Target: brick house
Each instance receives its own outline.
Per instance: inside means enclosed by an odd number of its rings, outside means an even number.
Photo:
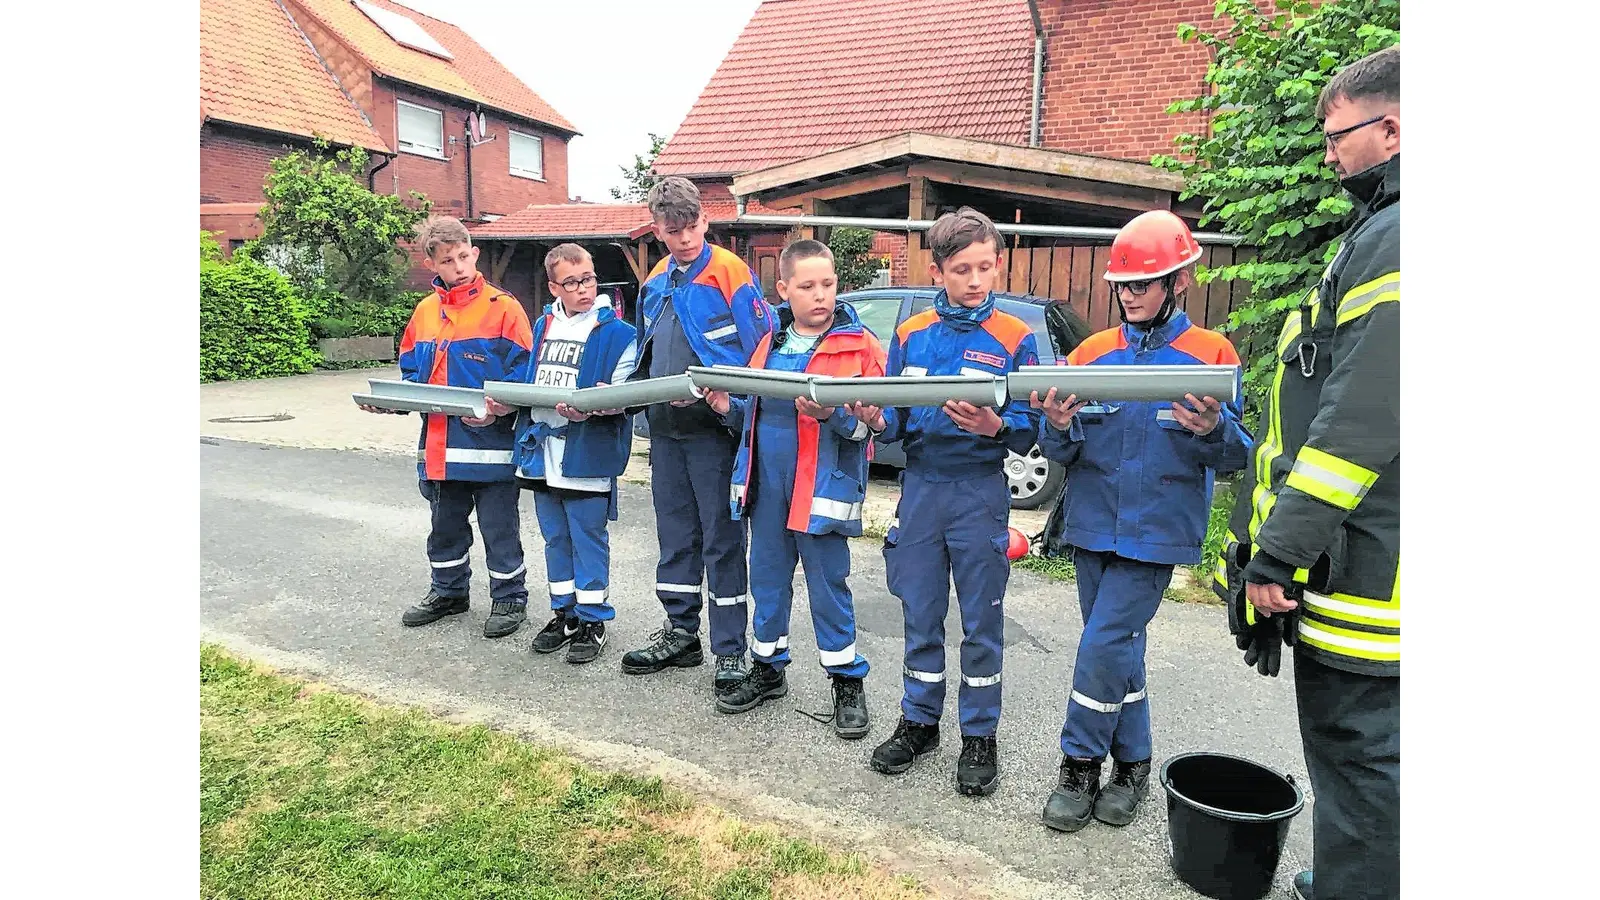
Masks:
[[[1153,154],[1174,152],[1174,136],[1207,128],[1204,115],[1173,116],[1164,111],[1172,101],[1205,94],[1209,50],[1177,40],[1176,27],[1184,21],[1208,27],[1213,21],[1214,0],[767,0],[758,8],[657,160],[656,172],[689,177],[708,195],[730,192],[753,213],[756,203],[793,213],[924,220],[963,203],[979,207],[1000,222],[1111,228],[1156,205],[1172,209],[1193,221],[1198,209],[1179,200],[1181,178],[1148,165]],[[1021,268],[1009,289],[1070,300],[1097,323],[1109,316],[1109,300],[1086,269],[1102,264],[1080,241],[1022,240],[1007,247]],[[925,284],[927,259],[918,232],[878,232],[873,252],[890,252],[893,284]],[[791,233],[781,232],[748,243],[746,259],[760,273]],[[1199,297],[1199,318],[1214,320],[1236,304],[1219,284],[1220,298]],[[848,27],[818,28],[821,21],[848,23]],[[793,232],[822,237],[821,226]]]
[[[319,136],[338,146],[362,146],[372,154],[366,180],[375,191],[405,196],[414,190],[427,195],[436,212],[483,223],[533,204],[565,203],[567,196],[567,150],[576,128],[459,28],[387,0],[201,0],[201,73],[200,180],[201,227],[220,232],[219,238],[228,248],[260,233],[256,215],[270,160]],[[413,270],[413,281],[426,281],[424,269]]]

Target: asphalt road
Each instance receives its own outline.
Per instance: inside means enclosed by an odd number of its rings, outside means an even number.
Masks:
[[[474,611],[418,630],[400,626],[400,612],[426,591],[426,506],[417,491],[414,464],[398,454],[280,447],[201,438],[202,582],[200,612],[203,635],[272,663],[378,696],[520,731],[607,766],[661,775],[739,811],[799,826],[843,846],[873,853],[951,893],[1098,898],[1198,897],[1169,872],[1164,791],[1156,784],[1133,825],[1119,830],[1095,823],[1074,835],[1055,834],[1038,821],[1059,766],[1058,738],[1080,627],[1072,586],[1015,571],[1008,594],[1000,789],[987,799],[957,796],[952,786],[959,745],[953,684],[941,749],[898,779],[876,774],[865,764],[873,746],[891,732],[898,715],[902,639],[900,603],[885,590],[882,557],[872,541],[856,541],[852,585],[857,601],[860,649],[875,668],[866,683],[874,730],[864,741],[844,742],[796,710],[827,711],[831,696],[810,638],[803,585],[797,587],[789,697],[736,717],[713,710],[710,666],[643,677],[623,676],[617,660],[659,626],[663,617],[653,594],[656,541],[647,487],[625,484],[621,520],[612,524],[614,621],[602,659],[582,668],[528,653],[528,642],[545,617],[538,612],[518,634],[494,642],[481,636],[488,592],[480,546],[473,547]],[[1291,674],[1268,680],[1245,668],[1227,634],[1223,609],[1167,602],[1149,630],[1148,668],[1157,762],[1180,752],[1209,750],[1242,755],[1305,780],[1295,723]],[[1310,859],[1310,804],[1293,822],[1275,893]],[[530,588],[546,580],[530,501],[524,498],[523,523]],[[946,634],[961,634],[954,602]],[[958,645],[951,643],[948,671],[959,670]]]

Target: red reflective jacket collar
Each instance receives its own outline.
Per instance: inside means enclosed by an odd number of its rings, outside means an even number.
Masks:
[[[432,285],[442,305],[454,307],[463,306],[482,295],[486,286],[484,276],[479,272],[474,279],[462,285],[448,289],[444,287],[440,280],[436,275]]]

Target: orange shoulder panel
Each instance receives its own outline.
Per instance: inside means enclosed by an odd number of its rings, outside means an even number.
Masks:
[[[914,333],[925,329],[935,323],[939,317],[936,310],[931,308],[904,320],[896,330],[896,334],[901,344],[904,345],[909,336]]]
[[[764,369],[770,351],[773,333],[769,331],[760,340],[747,365],[749,368]]]
[[[1192,356],[1203,364],[1216,365],[1241,365],[1240,360],[1234,347],[1226,337],[1218,332],[1192,325],[1170,343],[1173,348]]]
[[[1127,346],[1126,339],[1121,328],[1117,327],[1095,333],[1080,343],[1068,356],[1068,365],[1087,365],[1109,353]]]
[[[1007,350],[1008,354],[1015,354],[1022,341],[1032,332],[1030,327],[1019,318],[999,310],[995,310],[982,324],[983,329],[998,341]]]
[[[753,277],[744,260],[725,248],[715,244],[711,246],[711,255],[706,266],[696,279],[696,283],[714,285],[720,289],[725,299],[730,300],[739,286],[754,281]]]

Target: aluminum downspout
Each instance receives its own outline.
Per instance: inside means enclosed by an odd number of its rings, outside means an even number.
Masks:
[[[1030,147],[1040,147],[1040,126],[1042,91],[1042,67],[1044,47],[1044,32],[1037,5],[1037,0],[1027,0],[1034,30],[1035,40],[1033,63],[1033,81],[1030,138]]]
[[[810,215],[742,215],[734,221],[744,224],[788,227],[798,225],[862,228],[881,231],[928,231],[934,223],[928,220]],[[1089,239],[1111,241],[1120,229],[1085,226],[1056,226],[995,222],[997,230],[1003,234]],[[1212,232],[1194,232],[1193,236],[1198,243],[1236,246],[1243,244],[1243,237]]]

